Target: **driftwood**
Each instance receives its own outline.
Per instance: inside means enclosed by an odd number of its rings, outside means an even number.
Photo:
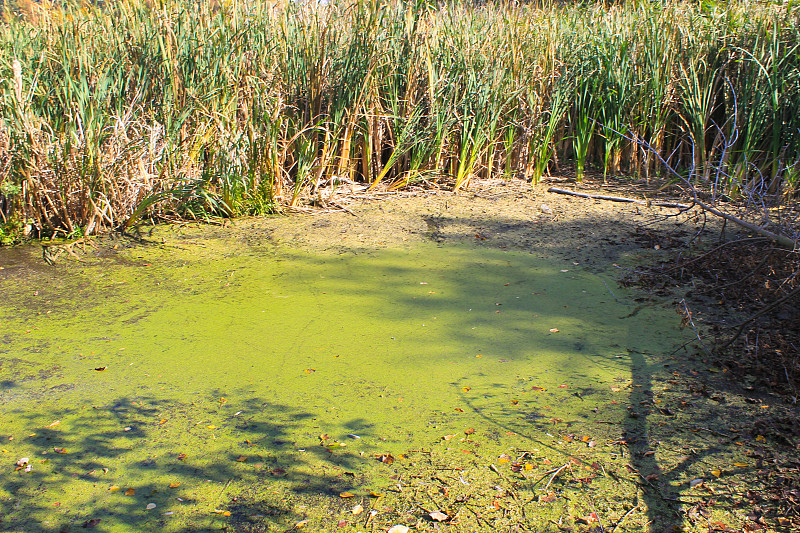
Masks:
[[[798,248],[798,242],[787,236],[772,232],[762,227],[748,222],[723,212],[699,200],[695,199],[692,204],[685,204],[670,202],[660,202],[641,200],[630,198],[601,195],[587,194],[569,190],[552,187],[549,187],[548,192],[586,198],[617,202],[632,203],[639,205],[658,207],[674,208],[683,210],[687,210],[696,206],[707,212],[743,227],[759,235],[766,237],[782,247],[794,250]]]

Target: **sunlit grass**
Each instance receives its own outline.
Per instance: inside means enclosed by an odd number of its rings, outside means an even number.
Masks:
[[[354,181],[403,187],[421,180],[437,180],[456,189],[468,186],[473,177],[501,176],[536,181],[557,163],[573,162],[579,179],[590,166],[607,174],[664,175],[664,162],[690,179],[708,183],[727,193],[778,194],[797,190],[800,147],[800,26],[793,6],[746,2],[687,4],[630,3],[609,8],[599,4],[470,6],[457,3],[337,1],[325,5],[257,0],[214,3],[167,0],[156,2],[112,1],[101,7],[76,2],[60,7],[20,1],[6,6],[0,28],[0,98],[2,102],[0,140],[1,223],[28,219],[43,233],[81,234],[130,225],[143,215],[171,210],[194,216],[274,213],[317,194],[321,188]]]

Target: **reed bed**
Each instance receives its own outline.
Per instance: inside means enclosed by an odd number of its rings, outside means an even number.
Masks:
[[[728,195],[787,197],[800,190],[800,19],[792,6],[743,1],[722,3],[630,2],[609,8],[601,4],[472,4],[362,0],[332,0],[326,4],[259,0],[208,2],[165,0],[54,4],[19,1],[5,5],[0,30],[0,225],[24,225],[41,234],[79,235],[126,228],[148,215],[233,216],[279,212],[352,185],[399,187],[431,181],[459,190],[475,178],[492,176],[536,181],[544,174],[573,167],[580,180],[588,167],[608,174],[652,177],[676,175]]]

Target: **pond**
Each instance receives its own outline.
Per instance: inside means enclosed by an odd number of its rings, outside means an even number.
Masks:
[[[6,468],[0,488],[5,527],[56,531],[68,524],[118,531],[218,529],[235,518],[271,523],[331,522],[324,509],[376,500],[394,484],[392,464],[432,449],[486,457],[491,466],[514,462],[517,473],[539,467],[506,454],[523,447],[545,461],[567,438],[588,447],[621,436],[637,371],[648,372],[644,354],[668,354],[682,338],[675,312],[660,306],[640,306],[610,278],[570,262],[518,250],[425,242],[389,247],[316,253],[284,245],[231,248],[195,239],[173,246],[114,246],[100,259],[39,267],[37,275],[14,274],[32,260],[30,250],[2,251],[3,279],[0,412]],[[242,500],[253,508],[236,509]]]

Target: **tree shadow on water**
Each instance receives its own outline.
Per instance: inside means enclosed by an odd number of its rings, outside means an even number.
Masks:
[[[205,401],[183,402],[151,396],[121,397],[101,405],[76,405],[53,409],[9,413],[23,429],[4,445],[8,448],[0,481],[0,531],[80,531],[84,528],[100,531],[258,531],[287,530],[311,511],[302,505],[302,501],[335,502],[340,492],[353,489],[359,465],[356,453],[331,452],[303,431],[316,415],[254,397],[237,398],[237,391]]]

